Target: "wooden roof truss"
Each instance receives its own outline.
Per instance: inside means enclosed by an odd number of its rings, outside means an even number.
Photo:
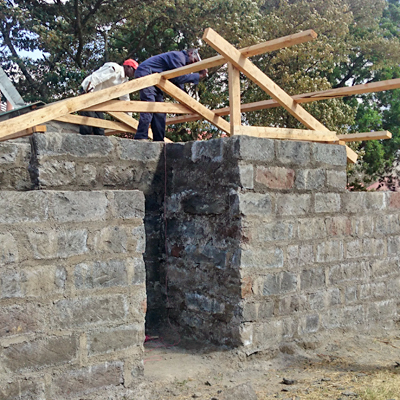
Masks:
[[[385,139],[392,137],[389,131],[338,135],[324,126],[301,106],[302,103],[400,88],[400,78],[391,80],[290,96],[248,59],[252,56],[313,40],[318,36],[312,29],[238,50],[212,29],[208,28],[204,31],[203,40],[216,50],[219,55],[176,69],[139,78],[110,88],[49,104],[37,110],[0,122],[0,141],[28,135],[35,131],[35,127],[52,120],[84,125],[102,127],[106,129],[106,134],[114,134],[120,132],[136,132],[138,121],[131,117],[125,112],[152,112],[176,114],[185,114],[167,119],[167,124],[172,124],[205,119],[228,135],[247,135],[266,138],[321,142],[345,145],[348,161],[354,163],[357,159],[357,154],[345,144],[350,141]],[[194,99],[169,81],[174,77],[221,65],[228,62],[229,84],[229,107],[211,110]],[[241,125],[241,113],[272,108],[282,106],[308,129],[300,129],[248,126]],[[170,103],[112,100],[119,97],[153,85],[157,86],[179,102]],[[269,95],[272,99],[241,105],[240,89],[240,72],[259,86]],[[103,120],[76,115],[75,112],[82,111],[103,111],[112,116],[116,121]],[[230,115],[230,123],[221,117]]]

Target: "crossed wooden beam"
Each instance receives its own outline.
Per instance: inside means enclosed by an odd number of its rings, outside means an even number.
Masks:
[[[248,59],[252,56],[313,40],[318,36],[312,29],[238,50],[212,29],[208,28],[204,31],[203,40],[216,50],[219,55],[176,69],[139,78],[110,88],[49,104],[42,108],[5,121],[0,122],[0,141],[28,135],[39,125],[54,120],[76,124],[106,128],[106,134],[114,134],[120,132],[136,132],[138,121],[126,114],[126,112],[150,112],[180,114],[184,115],[167,119],[167,125],[177,123],[205,119],[222,131],[229,135],[247,135],[268,138],[311,141],[340,144],[346,146],[348,162],[355,163],[358,155],[345,144],[350,141],[385,139],[391,138],[391,133],[387,131],[339,135],[327,128],[303,108],[300,104],[313,101],[342,97],[356,94],[400,88],[400,79],[391,80],[355,86],[290,96]],[[186,74],[221,65],[228,62],[229,84],[229,107],[213,110],[207,108],[170,82],[170,79]],[[271,108],[281,106],[309,129],[299,129],[247,126],[241,125],[241,113],[251,111]],[[161,89],[180,103],[172,103],[113,100],[119,97],[155,85]],[[241,105],[240,90],[240,72],[262,88],[273,99]],[[84,111],[104,111],[118,121],[111,121],[79,116],[73,113]],[[221,117],[230,114],[230,123]]]

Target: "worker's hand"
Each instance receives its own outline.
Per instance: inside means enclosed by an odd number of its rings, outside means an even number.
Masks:
[[[204,70],[199,71],[199,75],[200,79],[202,79],[208,76],[208,69],[204,69]]]

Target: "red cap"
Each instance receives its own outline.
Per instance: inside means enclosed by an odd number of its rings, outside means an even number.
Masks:
[[[132,67],[136,70],[139,64],[134,60],[132,59],[128,59],[124,61],[123,65],[131,66]]]

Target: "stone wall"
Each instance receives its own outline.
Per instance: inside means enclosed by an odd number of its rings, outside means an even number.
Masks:
[[[307,339],[312,334],[340,329],[351,330],[378,330],[393,329],[397,321],[400,280],[398,251],[400,240],[400,193],[355,193],[346,191],[346,156],[344,147],[316,143],[277,141],[244,137],[168,146],[169,192],[167,204],[168,242],[168,257],[167,268],[170,316],[182,336],[210,341],[222,345],[239,346],[249,354],[276,348],[280,343],[299,338]]]
[[[143,222],[144,212],[144,195],[138,191],[0,191],[0,313],[0,399],[34,398],[39,399],[74,399],[111,385],[129,385],[136,375],[141,374],[143,363],[144,322],[146,305],[145,270],[142,255],[145,243]]]
[[[0,338],[2,352],[0,373],[9,383],[1,389],[20,394],[26,389],[43,393],[42,399],[66,396],[67,386],[79,393],[108,385],[129,384],[140,371],[144,330],[144,307],[147,299],[146,328],[151,333],[161,332],[171,324],[180,336],[193,340],[240,348],[248,354],[273,349],[287,341],[309,338],[313,334],[343,330],[375,330],[380,333],[396,327],[400,281],[398,251],[400,244],[399,212],[400,198],[397,193],[350,193],[346,191],[346,155],[343,146],[252,138],[244,136],[207,141],[173,144],[146,143],[111,137],[81,136],[53,126],[51,132],[0,144],[1,268],[0,306],[5,320]],[[93,381],[93,387],[84,387],[74,382]],[[143,250],[146,276],[141,258]],[[62,354],[52,349],[65,348]]]

